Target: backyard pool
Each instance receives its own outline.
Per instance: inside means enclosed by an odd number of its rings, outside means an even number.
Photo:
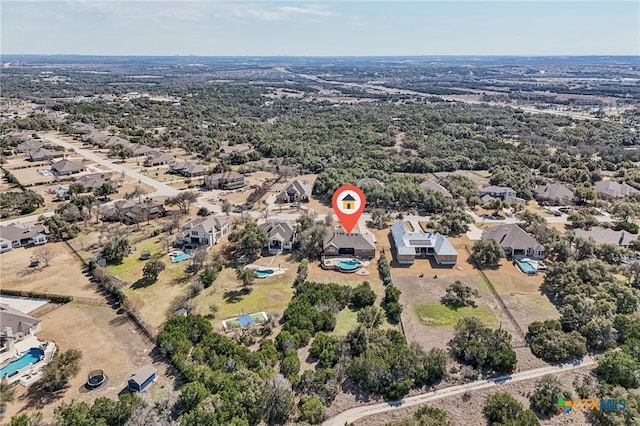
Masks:
[[[18,359],[11,362],[4,367],[0,369],[0,378],[7,376],[7,377],[12,375],[21,369],[40,360],[44,353],[43,349],[36,348],[32,348]]]
[[[351,260],[343,261],[345,260],[341,260],[337,262],[336,263],[336,264],[341,270],[350,271],[358,269],[362,264],[360,261],[355,260]]]
[[[172,262],[175,263],[186,260],[190,258],[190,255],[185,253],[180,253],[182,254],[177,254],[171,257]]]
[[[70,190],[68,188],[60,187],[56,189],[56,193],[61,196],[63,196],[68,193],[69,193]]]
[[[537,270],[533,265],[527,262],[520,261],[516,261],[517,264],[523,273],[528,274],[534,274],[538,271]]]
[[[272,269],[266,269],[262,270],[255,270],[255,273],[258,278],[265,278],[272,275],[275,271]]]

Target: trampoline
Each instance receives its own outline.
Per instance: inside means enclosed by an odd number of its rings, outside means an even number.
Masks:
[[[92,370],[88,375],[88,379],[86,383],[86,387],[90,389],[94,389],[99,387],[104,384],[107,380],[107,376],[104,374],[103,370]]]

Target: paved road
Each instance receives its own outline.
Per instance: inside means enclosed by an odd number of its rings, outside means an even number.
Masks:
[[[394,402],[388,402],[354,408],[343,412],[334,417],[323,422],[323,426],[342,426],[346,423],[350,423],[365,417],[399,409],[423,404],[431,401],[463,394],[468,391],[473,391],[498,386],[503,383],[510,383],[528,380],[550,374],[560,374],[580,368],[593,366],[598,362],[590,357],[585,357],[580,363],[545,367],[530,370],[514,374],[509,379],[504,381],[490,380],[483,380],[461,385],[454,386],[429,392],[414,396],[405,398],[401,404]]]

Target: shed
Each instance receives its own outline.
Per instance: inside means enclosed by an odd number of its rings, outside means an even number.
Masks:
[[[154,367],[150,365],[147,365],[136,369],[128,381],[128,390],[140,392],[145,390],[156,378],[156,371]]]

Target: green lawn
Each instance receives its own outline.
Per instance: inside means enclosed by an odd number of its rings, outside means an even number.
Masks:
[[[344,336],[352,330],[357,327],[358,323],[357,320],[357,316],[358,310],[347,307],[336,314],[336,325],[333,334],[340,336]],[[384,321],[382,323],[379,328],[384,329],[394,328],[398,326],[389,323],[385,317]]]
[[[488,305],[481,305],[477,308],[467,307],[460,308],[455,310],[441,304],[423,304],[415,306],[414,311],[418,317],[425,325],[434,327],[455,325],[460,319],[468,317],[476,317],[481,320],[484,324],[491,326],[497,324],[497,320],[493,311]]]
[[[139,260],[139,256],[143,253],[148,251],[155,258],[157,258],[165,263],[168,269],[175,267],[183,270],[188,261],[172,264],[170,257],[165,254],[165,251],[157,236],[134,244],[136,251],[132,254],[127,255],[121,264],[108,266],[108,271],[112,274],[125,280],[134,281],[141,277],[145,261]]]

